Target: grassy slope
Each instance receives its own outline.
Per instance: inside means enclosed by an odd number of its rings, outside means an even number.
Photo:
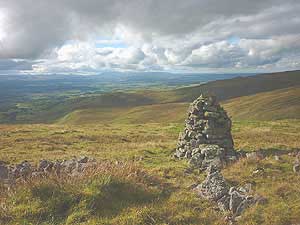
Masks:
[[[265,92],[249,96],[245,96],[228,100],[228,101],[223,102],[223,106],[234,119],[245,120],[266,120],[289,119],[300,119],[300,86],[284,89],[274,90],[276,91]]]
[[[142,106],[133,107],[113,108],[97,108],[93,109],[77,110],[69,114],[58,121],[58,123],[63,124],[82,124],[105,123],[103,124],[112,123],[135,124],[142,123],[159,123],[180,122],[184,121],[189,103],[166,103],[164,104],[157,104]]]
[[[117,108],[98,108],[81,110],[77,110],[71,113],[59,120],[59,123],[64,124],[81,124],[104,123],[147,123],[151,122],[160,123],[183,122],[188,108],[189,103],[165,103],[163,104],[157,104],[141,106]],[[290,119],[300,119],[300,86],[290,88],[282,89],[268,92],[264,92],[254,95],[239,97],[222,102],[223,107],[226,109],[231,117],[236,120],[267,120]]]
[[[121,163],[111,168],[104,165],[97,176],[85,176],[79,179],[73,178],[62,180],[52,179],[26,185],[17,192],[7,198],[0,194],[0,206],[6,205],[0,212],[0,223],[4,224],[5,220],[14,224],[25,224],[30,222],[34,224],[176,224],[224,224],[223,215],[214,210],[214,205],[208,201],[198,199],[195,194],[190,191],[190,185],[203,179],[203,175],[196,172],[188,175],[184,173],[186,161],[178,161],[170,157],[175,146],[178,133],[182,128],[182,123],[165,124],[155,123],[144,124],[82,125],[14,125],[0,126],[1,160],[12,162],[19,162],[26,159],[34,163],[38,162],[41,158],[56,159],[70,158],[74,155],[86,155],[95,157],[101,162],[120,160],[126,162],[126,168]],[[271,224],[276,225],[298,223],[300,219],[298,179],[292,171],[293,156],[285,155],[282,161],[275,161],[272,156],[260,161],[243,160],[223,171],[232,183],[252,183],[254,191],[268,197],[268,202],[261,207],[257,206],[250,209],[242,216],[240,224]],[[258,149],[265,149],[272,154],[275,150],[285,152],[299,147],[300,129],[300,120],[285,120],[287,121],[233,122],[233,135],[236,147],[250,151]],[[252,172],[257,165],[265,168],[265,174],[252,176]],[[143,168],[144,172],[137,172],[134,165]],[[123,193],[117,198],[113,197],[118,193]],[[294,184],[287,185],[292,179]],[[65,213],[61,213],[63,208]]]

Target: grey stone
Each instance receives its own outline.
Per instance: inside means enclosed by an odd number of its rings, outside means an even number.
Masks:
[[[72,173],[72,171],[76,169],[78,164],[78,162],[74,159],[70,160],[67,160],[62,162],[61,165],[64,171],[68,173]]]
[[[78,159],[78,163],[87,163],[89,159],[87,156],[83,156]]]
[[[32,172],[31,165],[28,161],[24,161],[21,163],[16,165],[14,169],[13,167],[12,174],[15,178],[24,177],[22,178],[27,178],[31,173]]]
[[[244,199],[246,197],[242,195],[238,192],[236,191],[232,191],[234,192],[230,193],[230,197],[229,208],[233,213],[235,213],[238,207]]]
[[[207,175],[206,179],[194,189],[201,197],[215,201],[217,204],[219,209],[223,211],[230,211],[234,218],[240,215],[247,208],[258,201],[259,198],[255,198],[248,194],[248,189],[243,187],[236,187],[234,186],[230,187],[222,175],[219,168],[215,166],[210,165],[206,171]]]
[[[295,164],[294,163],[293,168],[294,173],[298,173],[300,170],[300,164]]]
[[[46,160],[41,160],[39,164],[38,170],[40,171],[49,172],[52,170],[53,166],[53,162]]]
[[[257,160],[265,158],[264,157],[264,155],[260,152],[248,152],[250,153],[246,153],[246,158],[252,159],[253,160]]]
[[[227,195],[229,190],[229,186],[222,175],[217,169],[212,166],[210,168],[206,178],[197,188],[199,195],[200,195],[208,199],[210,199],[214,201],[218,201],[220,199],[225,195]]]
[[[250,199],[243,199],[243,200],[238,206],[236,209],[235,213],[234,211],[235,216],[240,216],[244,210],[254,203],[254,201]]]
[[[189,162],[189,164],[192,166],[190,167],[199,168],[201,167],[204,156],[200,153],[197,153],[193,155],[192,156]]]
[[[215,97],[202,95],[194,101],[190,106],[189,111],[184,130],[179,136],[175,156],[179,158],[183,158],[192,159],[191,164],[202,166],[198,169],[204,170],[211,164],[222,166],[224,163],[231,162],[237,159],[236,154],[233,148],[233,142],[231,134],[231,121],[221,106],[216,101]],[[198,156],[193,158],[193,155],[198,154],[193,149],[199,149],[205,151],[200,153],[204,155],[204,158]],[[200,160],[200,162],[196,162],[196,158]]]
[[[0,180],[8,179],[9,171],[6,165],[2,164],[0,164]]]
[[[224,211],[228,211],[229,209],[230,196],[226,194],[217,201],[218,206],[220,209],[220,210]]]

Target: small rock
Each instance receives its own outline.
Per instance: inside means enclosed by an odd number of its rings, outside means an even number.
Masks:
[[[234,213],[236,213],[237,209],[243,200],[244,200],[245,196],[241,195],[239,192],[235,191],[233,191],[230,195],[229,209]]]
[[[0,164],[0,180],[8,179],[9,171],[7,167],[8,166],[3,165],[5,164]]]
[[[293,168],[294,173],[298,173],[300,170],[300,164],[295,164],[294,163]]]
[[[246,153],[246,158],[254,160],[260,160],[264,158],[264,155],[260,152],[248,152],[250,153]]]
[[[254,175],[259,174],[264,172],[264,168],[259,167],[255,169],[252,173]]]
[[[41,171],[46,172],[50,172],[52,169],[54,164],[53,163],[53,162],[46,160],[41,160],[39,164],[38,170]]]
[[[276,161],[280,161],[281,159],[281,157],[277,155],[275,155],[274,158]]]
[[[83,156],[78,159],[78,163],[87,163],[89,159],[87,156]]]

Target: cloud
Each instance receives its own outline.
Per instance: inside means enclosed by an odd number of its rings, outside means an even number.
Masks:
[[[12,70],[15,71],[19,71],[32,70],[32,63],[27,61],[21,60],[2,59],[1,59],[0,60],[0,71],[8,71]]]
[[[298,54],[299,50],[300,22],[300,2],[293,0],[282,1],[278,0],[188,0],[184,1],[176,0],[155,1],[151,0],[131,0],[127,1],[111,0],[55,0],[49,1],[43,0],[37,1],[29,0],[0,1],[0,58],[5,59],[43,60],[43,62],[33,66],[34,72],[49,71],[83,71],[97,71],[105,69],[122,70],[178,70],[184,69],[191,70],[206,68],[216,69],[229,68],[240,70],[244,68],[264,68],[282,66],[284,62],[297,67],[299,60]],[[230,43],[233,37],[237,38],[235,43]]]

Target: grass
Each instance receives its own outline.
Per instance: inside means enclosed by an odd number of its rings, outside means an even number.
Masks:
[[[177,137],[184,125],[180,123],[163,124],[157,123],[150,123],[146,124],[117,124],[69,125],[0,125],[0,144],[1,160],[14,163],[24,160],[28,160],[35,162],[43,158],[50,159],[58,159],[69,158],[75,155],[86,155],[101,159],[130,160],[144,158],[144,161],[164,159],[168,157],[176,146]],[[250,151],[260,149],[275,149],[288,150],[299,148],[300,128],[300,120],[281,120],[279,121],[233,121],[233,135],[236,148]]]
[[[73,112],[58,120],[58,124],[71,124],[75,125],[90,124],[99,123],[130,124],[153,123],[169,123],[171,122],[176,123],[184,121],[189,103],[165,103],[163,104],[156,104],[143,106],[119,108],[97,108],[91,109],[77,110]]]
[[[269,92],[265,92],[253,95],[236,98],[223,102],[223,106],[234,119],[245,120],[267,120],[290,119],[300,119],[300,86],[290,88],[277,90]]]
[[[183,182],[179,183],[175,177],[169,180],[156,174],[150,172],[144,169],[132,162],[127,163],[101,162],[95,170],[86,173],[80,177],[65,177],[57,178],[55,176],[38,180],[32,180],[22,185],[17,186],[17,189],[13,191],[2,193],[0,217],[1,224],[109,224],[189,224],[222,224],[222,215],[214,210],[211,202],[197,199],[195,193],[188,192],[185,187],[191,178],[187,179]]]
[[[57,123],[64,124],[70,124],[75,125],[99,123],[132,124],[147,123],[178,123],[183,122],[186,116],[186,110],[189,104],[185,102],[165,103],[164,99],[160,99],[159,96],[165,96],[163,91],[146,91],[139,93],[146,98],[153,99],[154,104],[126,107],[99,107],[76,110],[59,119]],[[235,120],[266,121],[289,119],[300,119],[300,86],[296,86],[289,88],[276,90],[243,97],[235,98],[222,102],[222,106],[227,110],[229,115]],[[176,96],[182,96],[174,93],[173,98]]]
[[[224,224],[225,215],[215,210],[215,205],[208,201],[197,198],[196,194],[191,191],[190,186],[203,180],[205,176],[197,171],[185,175],[184,170],[187,166],[186,161],[179,161],[171,157],[179,132],[182,128],[183,123],[174,123],[116,124],[62,125],[0,125],[1,160],[16,163],[26,159],[36,164],[41,158],[54,159],[70,158],[75,155],[86,155],[97,158],[100,163],[98,170],[80,177],[69,177],[65,179],[60,179],[53,177],[24,184],[19,186],[17,191],[8,193],[2,191],[1,197],[0,224],[183,224]],[[260,161],[242,160],[226,169],[224,173],[227,179],[234,184],[253,184],[254,191],[266,197],[269,201],[264,205],[251,207],[240,219],[239,224],[290,224],[299,222],[300,208],[300,198],[298,177],[292,171],[293,156],[283,155],[281,161],[275,161],[273,157],[274,152],[287,152],[294,149],[299,149],[300,127],[300,120],[283,120],[279,121],[233,121],[233,135],[236,147],[248,151],[263,149],[271,154],[268,158]],[[264,167],[264,173],[255,176],[251,173],[257,166]]]
[[[267,224],[271,225],[276,224],[298,224],[300,220],[300,197],[299,184],[300,186],[299,174],[295,174],[292,170],[292,164],[295,159],[296,158],[288,155],[283,155],[280,161],[276,161],[273,155],[262,160],[256,160],[244,159],[235,164],[224,171],[225,176],[233,183],[238,184],[236,183],[243,184],[250,183],[254,193],[259,194],[267,199],[266,203],[252,207],[245,212],[239,221],[240,224]],[[264,168],[264,171],[260,174],[254,174],[252,173],[257,167]]]

